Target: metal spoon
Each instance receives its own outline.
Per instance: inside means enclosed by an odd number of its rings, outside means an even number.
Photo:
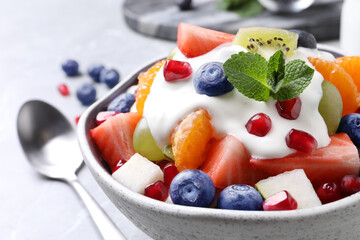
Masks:
[[[17,123],[18,135],[24,151],[31,165],[41,174],[55,180],[61,180],[71,185],[85,204],[103,239],[126,239],[122,233],[116,227],[116,226],[106,214],[80,184],[77,179],[76,173],[82,164],[83,160],[82,155],[79,149],[75,132],[68,120],[56,109],[52,106],[42,101],[34,100],[25,103],[21,108],[18,114]]]
[[[287,14],[292,13],[296,13],[306,9],[307,8],[311,6],[314,2],[314,0],[259,0],[260,4],[267,9],[272,12],[279,13],[283,13]]]
[[[258,0],[261,5],[268,10],[275,13],[284,14],[292,14],[300,12],[310,7],[311,6],[317,6],[318,8],[321,6],[333,4],[337,4],[342,3],[343,0]]]

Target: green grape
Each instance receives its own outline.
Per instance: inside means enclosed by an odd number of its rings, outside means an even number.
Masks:
[[[338,127],[342,116],[343,106],[341,96],[337,88],[331,83],[327,81],[323,81],[322,85],[323,95],[321,100],[319,104],[319,111],[323,118],[327,126],[329,135],[336,133]]]
[[[164,159],[165,157],[162,150],[159,148],[154,139],[151,133],[146,120],[145,118],[142,118],[137,125],[134,132],[133,137],[133,145],[136,152],[143,156],[152,161],[159,161]]]
[[[173,160],[175,159],[173,153],[172,149],[172,145],[168,145],[164,147],[163,152],[165,156],[169,159]]]
[[[179,50],[177,46],[175,46],[170,52],[167,57],[168,60],[172,60],[174,56]]]

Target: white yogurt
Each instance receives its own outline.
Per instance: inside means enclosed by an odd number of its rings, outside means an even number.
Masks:
[[[193,74],[188,81],[165,82],[162,68],[155,78],[144,107],[144,117],[146,118],[155,140],[161,148],[170,144],[170,134],[176,125],[187,115],[197,109],[202,108],[207,109],[212,118],[211,121],[219,137],[226,134],[230,134],[242,141],[252,156],[258,158],[268,158],[283,157],[295,151],[288,148],[285,141],[285,137],[292,128],[304,131],[312,135],[318,141],[318,147],[323,147],[328,145],[330,141],[327,130],[326,124],[318,111],[318,107],[322,94],[321,84],[323,80],[321,74],[315,71],[313,78],[310,84],[299,97],[301,98],[302,104],[300,115],[297,120],[288,120],[281,117],[278,113],[275,106],[275,100],[271,99],[266,102],[260,102],[247,98],[235,88],[230,92],[226,94],[214,97],[210,97],[206,95],[201,95],[196,92],[193,85],[193,75],[202,64],[213,61],[224,62],[232,55],[242,51],[247,52],[247,50],[241,46],[229,44],[224,44],[203,55],[193,58],[186,58],[180,51],[172,58],[175,60],[185,61],[190,63],[193,69]],[[268,134],[264,137],[259,137],[248,133],[245,127],[245,125],[250,118],[257,113],[264,113],[268,115],[272,122],[272,127]],[[300,48],[295,51],[295,55],[288,60],[299,58],[305,61],[310,65],[307,60],[307,56],[314,56],[328,58],[324,54],[316,50],[312,50]]]

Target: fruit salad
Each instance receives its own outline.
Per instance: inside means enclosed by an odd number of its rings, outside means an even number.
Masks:
[[[360,143],[360,116],[357,112],[360,104],[359,57],[344,57],[335,59],[331,54],[318,50],[314,36],[304,31],[254,27],[241,29],[234,35],[182,23],[178,27],[177,45],[164,60],[158,62],[138,76],[138,84],[113,100],[106,111],[99,112],[96,118],[96,125],[90,133],[103,159],[104,164],[115,179],[129,189],[154,199],[180,205],[199,207],[213,207],[223,209],[267,211],[293,210],[314,207],[335,201],[360,191],[360,164],[358,150]]]

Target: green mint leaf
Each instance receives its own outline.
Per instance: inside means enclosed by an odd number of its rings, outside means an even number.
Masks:
[[[234,54],[223,64],[223,68],[225,73],[228,78],[228,81],[232,83],[236,89],[247,97],[259,101],[267,101],[271,93],[271,89],[267,83],[266,79],[267,75],[268,68],[266,59],[260,55],[251,53],[241,52],[237,54]]]
[[[237,14],[242,18],[254,16],[259,14],[264,11],[264,7],[257,1],[259,0],[221,0],[217,2],[217,8],[221,10],[224,10],[231,11]]]
[[[267,81],[268,85],[272,88],[273,91],[275,91],[276,86],[280,80],[284,78],[285,70],[285,62],[284,53],[280,50],[279,50],[273,54],[270,58],[268,64],[268,68]]]
[[[256,16],[264,11],[264,7],[256,0],[249,0],[248,2],[244,3],[242,7],[235,10],[232,10],[241,17],[245,18],[246,17]]]
[[[296,97],[303,92],[303,91],[310,83],[314,73],[314,69],[310,68],[303,60],[296,59],[286,64],[285,69],[285,74],[283,79],[279,81],[276,87],[275,91],[273,95],[274,99],[281,101],[288,100]]]

